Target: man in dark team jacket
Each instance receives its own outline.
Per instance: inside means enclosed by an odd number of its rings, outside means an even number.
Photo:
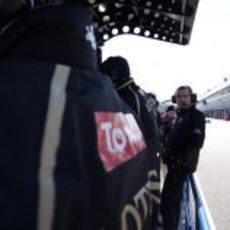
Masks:
[[[138,118],[143,125],[145,136],[148,141],[151,145],[155,146],[154,149],[159,149],[160,144],[159,135],[159,128],[157,122],[157,112],[156,107],[157,109],[156,102],[152,102],[153,98],[147,94],[144,90],[139,87],[131,76],[129,64],[125,58],[120,56],[112,56],[107,59],[102,63],[101,68],[102,72],[110,76],[113,82],[114,86],[118,93],[121,98],[131,107],[136,114]]]
[[[192,89],[188,86],[182,86],[177,89],[175,96],[173,96],[173,102],[176,102],[178,106],[177,117],[169,136],[168,143],[166,144],[165,162],[168,168],[168,172],[165,181],[162,194],[162,211],[164,226],[164,230],[175,230],[178,228],[178,224],[180,213],[180,207],[184,182],[188,174],[196,171],[200,150],[203,145],[205,134],[205,119],[204,114],[195,108],[196,98],[196,94],[193,94]]]
[[[111,78],[115,88],[120,96],[134,112],[136,115],[143,128],[144,136],[148,145],[151,149],[153,158],[152,160],[158,160],[154,163],[157,165],[157,171],[160,171],[160,163],[159,158],[160,144],[159,129],[157,121],[156,101],[143,90],[135,83],[133,78],[131,78],[130,69],[128,62],[124,57],[118,56],[112,56],[107,59],[101,64],[101,68],[102,72],[106,74]],[[153,229],[157,228],[157,221],[159,214],[159,206],[156,205],[153,210]],[[160,178],[158,177],[152,182],[160,184]],[[156,188],[155,194],[159,196],[160,188],[157,190]]]
[[[112,86],[111,80],[97,71],[96,60],[96,45],[92,27],[92,21],[90,11],[82,3],[68,4],[60,4],[56,0],[54,4],[32,7],[39,1],[30,1],[31,5],[25,5],[23,0],[6,0],[0,2],[1,31],[0,36],[0,102],[1,106],[0,125],[0,229],[9,230],[22,229],[26,230],[109,229],[149,229],[154,201],[160,197],[154,197],[154,187],[150,185],[152,178],[159,176],[152,153],[147,146],[136,120],[129,109],[118,97]]]

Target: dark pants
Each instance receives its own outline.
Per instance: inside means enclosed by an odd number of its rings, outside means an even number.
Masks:
[[[187,173],[186,173],[179,169],[172,169],[174,170],[169,170],[169,172],[167,173],[162,193],[161,210],[162,213],[164,230],[177,230],[178,228],[178,224],[180,216],[180,212],[181,202],[183,192],[183,188]]]

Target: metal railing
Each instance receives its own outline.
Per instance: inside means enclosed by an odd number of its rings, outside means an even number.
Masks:
[[[181,219],[180,223],[179,230],[216,230],[214,223],[208,208],[203,194],[197,177],[195,174],[190,174],[187,178],[184,187],[182,205]]]

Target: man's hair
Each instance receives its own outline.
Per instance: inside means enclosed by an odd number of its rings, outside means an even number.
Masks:
[[[130,70],[129,65],[126,59],[120,56],[113,56],[115,57],[110,57],[104,61],[101,65],[101,71],[105,74],[109,75],[110,77],[114,77],[118,79],[122,80],[130,78]]]
[[[45,6],[65,4],[77,4],[81,3],[85,5],[87,5],[87,1],[83,0],[0,0],[0,29],[1,29],[11,20],[22,12],[29,10],[34,9],[41,6]]]
[[[190,94],[192,95],[193,93],[193,91],[191,87],[187,85],[183,85],[183,86],[178,87],[176,91],[177,94],[179,92],[177,91],[184,90],[188,89]]]

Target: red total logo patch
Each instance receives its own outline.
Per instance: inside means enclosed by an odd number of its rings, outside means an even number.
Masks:
[[[98,145],[98,149],[99,155],[103,163],[104,167],[107,172],[112,170],[118,166],[132,158],[145,148],[146,146],[142,133],[139,128],[132,114],[128,114],[107,112],[96,112],[95,117],[97,129],[97,135],[98,139],[97,141]]]

